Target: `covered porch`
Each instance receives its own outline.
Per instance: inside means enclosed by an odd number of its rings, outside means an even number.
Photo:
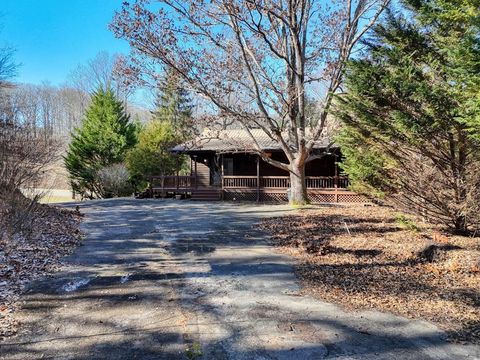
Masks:
[[[286,191],[290,186],[290,178],[287,176],[223,176],[220,188],[225,189],[253,189],[264,190],[273,189]],[[157,191],[174,192],[190,192],[200,188],[205,188],[205,186],[199,183],[197,176],[193,175],[185,176],[157,176],[153,177],[150,186]],[[307,176],[306,181],[307,189],[347,189],[348,185],[348,178],[344,176],[320,177],[315,177]],[[207,187],[219,188],[218,186],[212,185]]]
[[[290,178],[288,173],[269,164],[256,155],[247,153],[224,154],[208,153],[189,153],[191,160],[191,175],[159,176],[151,179],[151,190],[154,196],[180,195],[198,200],[269,201],[288,201],[287,191],[290,186]],[[335,153],[322,158],[314,160],[307,164],[306,171],[306,182],[308,195],[311,202],[357,202],[358,195],[348,190],[348,177],[339,175],[337,160],[339,156]],[[271,153],[272,157],[279,160],[284,160],[281,153]]]

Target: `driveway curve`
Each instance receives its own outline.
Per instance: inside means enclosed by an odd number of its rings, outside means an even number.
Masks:
[[[0,359],[313,359],[480,359],[480,347],[446,343],[444,334],[431,324],[373,311],[347,312],[337,306],[302,295],[292,269],[293,259],[276,252],[267,244],[265,235],[251,227],[263,217],[276,216],[292,211],[284,206],[252,205],[165,200],[114,199],[79,203],[81,211],[86,214],[83,229],[86,235],[84,243],[66,261],[62,271],[51,277],[34,282],[23,297],[23,305],[17,316],[22,324],[20,333],[0,344]]]

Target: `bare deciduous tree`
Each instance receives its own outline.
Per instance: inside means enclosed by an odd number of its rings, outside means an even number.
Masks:
[[[31,212],[35,207],[37,198],[27,199],[21,192],[25,187],[32,186],[43,174],[43,170],[56,158],[58,146],[55,141],[24,121],[23,103],[16,96],[11,85],[7,89],[0,85],[0,223],[0,236],[5,227],[11,231],[16,231],[28,225],[28,220],[31,216]],[[3,71],[0,64],[0,73]]]
[[[18,64],[15,63],[13,59],[14,49],[8,47],[0,48],[0,87],[3,88],[7,85],[9,79],[10,79],[16,75]]]
[[[4,109],[8,107],[10,111],[14,110],[15,121],[29,127],[35,133],[41,133],[45,136],[50,137],[63,138],[67,137],[72,129],[80,124],[85,108],[88,104],[85,100],[85,94],[76,89],[65,87],[56,87],[45,83],[40,85],[24,84],[16,84],[4,90],[4,95],[2,101],[2,105]]]
[[[5,193],[12,193],[17,191],[24,187],[32,186],[43,174],[42,170],[50,163],[54,160],[57,155],[56,148],[56,142],[50,138],[46,139],[42,134],[34,134],[28,126],[23,125],[10,121],[6,122],[0,121],[0,192]]]
[[[84,64],[79,64],[69,75],[68,85],[73,88],[80,90],[84,94],[86,94],[86,99],[89,100],[89,94],[91,94],[99,89],[107,90],[112,89],[118,97],[126,103],[134,88],[124,80],[124,76],[121,72],[117,71],[122,65],[124,61],[123,56],[118,54],[112,55],[105,51],[98,53],[95,57]]]
[[[307,200],[305,177],[305,164],[321,154],[313,154],[314,145],[325,136],[327,117],[334,93],[340,88],[344,66],[361,37],[375,22],[387,4],[389,0],[341,0],[329,2],[317,0],[223,0],[199,1],[160,0],[154,5],[151,1],[139,0],[132,4],[125,2],[111,24],[111,28],[117,37],[128,40],[132,48],[132,72],[155,79],[159,77],[159,66],[175,69],[193,91],[206,98],[215,105],[222,117],[233,119],[249,132],[255,144],[255,139],[249,130],[259,127],[273,140],[279,143],[288,159],[286,163],[271,159],[257,144],[255,150],[265,161],[289,172],[292,191],[291,202],[304,204]],[[305,109],[307,97],[317,102],[317,116],[309,117]]]

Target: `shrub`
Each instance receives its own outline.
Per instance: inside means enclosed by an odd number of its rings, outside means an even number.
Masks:
[[[401,228],[412,231],[416,232],[420,231],[420,229],[414,221],[410,218],[403,214],[396,214],[395,217],[395,223],[399,225]]]
[[[176,172],[177,166],[184,166],[185,162],[185,157],[178,157],[169,151],[174,145],[178,144],[181,140],[175,133],[173,126],[168,121],[153,120],[144,127],[139,133],[137,145],[126,154],[126,166],[132,178],[138,183],[145,183],[149,181],[152,176],[167,175],[172,175]]]
[[[104,198],[118,197],[125,196],[130,196],[134,190],[132,185],[130,181],[130,176],[128,171],[124,164],[120,163],[119,164],[115,164],[104,167],[99,170],[97,176],[101,191],[101,196]]]

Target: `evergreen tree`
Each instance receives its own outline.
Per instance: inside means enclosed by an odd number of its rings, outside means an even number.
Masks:
[[[180,79],[171,68],[166,73],[162,84],[159,89],[155,103],[155,109],[152,113],[153,119],[140,131],[138,144],[127,153],[126,164],[132,178],[138,187],[144,186],[153,176],[174,175],[179,167],[182,172],[187,172],[187,157],[171,154],[170,149],[179,143],[188,139],[192,131],[191,123],[192,109],[191,100],[186,90],[182,87]]]
[[[152,113],[154,118],[158,120],[171,123],[175,132],[181,135],[185,135],[184,138],[189,136],[186,135],[192,114],[192,108],[191,99],[187,91],[182,87],[181,80],[175,73],[173,70],[167,70],[163,84],[159,89],[155,103],[155,109]]]
[[[104,196],[98,175],[101,169],[123,161],[127,150],[133,147],[137,140],[137,125],[131,122],[124,109],[122,102],[117,99],[112,90],[99,89],[92,97],[91,105],[87,110],[81,126],[74,131],[65,160],[65,164],[70,176],[72,190],[81,194],[85,197],[92,198]]]
[[[478,0],[412,0],[403,2],[406,10],[396,14],[390,11],[384,23],[375,28],[371,38],[366,42],[367,51],[364,57],[350,62],[346,75],[348,94],[338,98],[340,106],[339,116],[345,124],[339,140],[346,158],[343,166],[357,191],[391,200],[426,218],[441,222],[458,231],[465,232],[469,226],[477,226],[480,222],[480,148],[480,17],[478,11]]]
[[[126,158],[126,165],[130,175],[136,184],[143,185],[150,180],[151,176],[171,175],[175,175],[178,164],[186,162],[184,157],[178,157],[171,153],[170,149],[182,141],[176,134],[170,122],[154,119],[146,125],[139,133],[137,146],[128,151]]]

